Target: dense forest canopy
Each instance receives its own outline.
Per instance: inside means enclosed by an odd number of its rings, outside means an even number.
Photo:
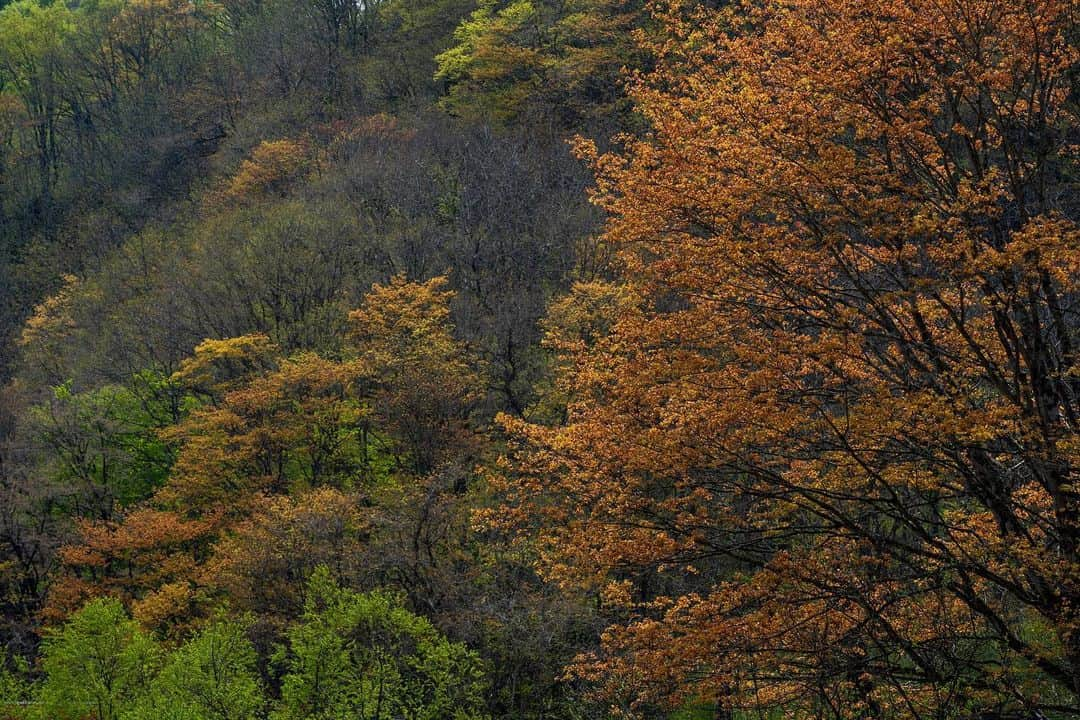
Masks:
[[[374,0],[15,0],[0,9],[0,720],[604,719],[1061,720],[1080,716],[1080,7],[1076,0]]]

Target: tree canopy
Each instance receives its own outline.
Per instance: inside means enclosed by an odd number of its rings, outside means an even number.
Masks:
[[[0,720],[283,720],[347,718],[434,720],[1065,720],[1080,715],[1080,232],[1078,225],[1078,0],[372,0],[13,0],[0,6]]]

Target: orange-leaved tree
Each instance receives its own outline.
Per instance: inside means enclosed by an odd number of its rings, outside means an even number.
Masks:
[[[559,337],[568,420],[556,427],[507,421],[518,437],[517,472],[507,476],[508,519],[537,530],[548,574],[562,581],[593,584],[617,617],[598,653],[576,666],[631,713],[659,704],[701,703],[725,713],[744,707],[820,717],[959,717],[1016,710],[1070,713],[1080,712],[1080,231],[1077,220],[1077,3],[1073,0],[908,0],[764,0],[699,11],[690,22],[671,12],[657,72],[636,82],[633,95],[654,129],[616,155],[598,156],[586,142],[579,146],[598,168],[597,201],[612,214],[607,239],[621,247],[627,296],[609,332],[589,342]]]
[[[484,393],[477,361],[462,342],[454,337],[450,305],[454,292],[446,289],[447,278],[440,276],[424,282],[410,282],[398,274],[386,284],[374,284],[360,308],[349,314],[350,338],[358,353],[357,368],[370,384],[374,413],[382,429],[393,436],[410,461],[411,469],[418,475],[428,474],[439,462],[467,453],[476,439],[469,425],[470,416]]]

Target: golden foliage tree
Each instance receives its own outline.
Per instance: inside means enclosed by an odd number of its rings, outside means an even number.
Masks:
[[[361,307],[349,314],[350,339],[358,351],[357,367],[372,385],[372,404],[380,426],[396,438],[411,460],[413,470],[420,475],[426,474],[450,454],[460,454],[472,438],[468,423],[470,414],[482,396],[482,385],[476,359],[471,356],[464,344],[453,336],[449,305],[455,293],[446,289],[448,282],[445,277],[437,277],[422,283],[408,281],[400,274],[384,285],[376,284],[365,298]]]
[[[211,201],[224,205],[247,201],[261,197],[283,195],[293,183],[304,176],[313,166],[314,152],[305,140],[280,139],[261,142],[253,149],[249,158],[244,160],[236,172],[217,195],[212,196]]]
[[[255,375],[273,369],[280,351],[265,334],[251,334],[227,339],[207,339],[197,345],[192,356],[182,361],[180,367],[172,376],[172,380],[194,393],[210,397],[217,403],[227,391],[240,387]]]
[[[559,4],[539,0],[485,0],[454,32],[455,45],[436,57],[438,68],[435,76],[451,84],[442,105],[455,114],[513,120],[552,112],[557,120],[571,126],[624,111],[626,104],[620,74],[626,66],[636,67],[643,64],[632,38],[633,31],[643,25],[646,16],[641,3],[631,0],[573,0]]]
[[[659,69],[633,89],[654,130],[616,155],[599,156],[583,142],[599,173],[596,200],[612,214],[607,239],[621,248],[626,277],[641,302],[624,305],[610,332],[589,343],[564,344],[564,385],[573,388],[566,424],[549,428],[508,420],[522,445],[507,518],[538,529],[549,575],[594,586],[623,619],[605,634],[603,651],[578,666],[632,712],[658,703],[709,702],[721,709],[768,707],[820,717],[946,717],[1014,709],[1071,712],[1080,710],[1080,320],[1080,229],[1076,226],[1077,6],[1068,0],[992,1],[767,0],[700,12],[688,22],[671,13]]]
[[[244,386],[228,393],[221,406],[198,409],[180,424],[168,430],[166,436],[182,445],[167,485],[158,494],[160,500],[186,508],[233,507],[256,492],[282,493],[326,484],[349,485],[359,420],[366,412],[352,392],[354,378],[348,365],[326,360],[310,353],[281,361],[276,370],[249,380]]]

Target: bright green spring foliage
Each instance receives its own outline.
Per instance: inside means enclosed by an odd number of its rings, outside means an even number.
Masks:
[[[264,706],[265,700],[255,672],[256,654],[242,623],[217,620],[170,654],[130,618],[119,601],[112,598],[98,598],[87,604],[47,639],[43,652],[42,668],[46,676],[34,702],[29,703],[29,717],[52,720],[252,720]]]
[[[266,703],[255,672],[256,654],[242,624],[218,620],[172,654],[151,685],[151,691],[130,714],[125,715],[125,720],[253,720]]]
[[[47,638],[43,651],[42,667],[47,676],[42,686],[35,711],[42,720],[75,720],[89,716],[99,720],[120,720],[148,690],[161,656],[160,648],[128,616],[120,602],[111,598],[101,598],[92,601],[72,616],[66,624]]]
[[[282,685],[282,702],[274,720],[325,720],[351,718],[366,720],[405,718],[412,720],[467,720],[484,717],[484,695],[486,684],[480,658],[463,645],[449,641],[425,619],[406,610],[398,596],[384,592],[359,593],[337,586],[324,566],[313,574],[309,587],[309,596],[301,622],[288,631],[289,650],[278,655],[288,669]]]

